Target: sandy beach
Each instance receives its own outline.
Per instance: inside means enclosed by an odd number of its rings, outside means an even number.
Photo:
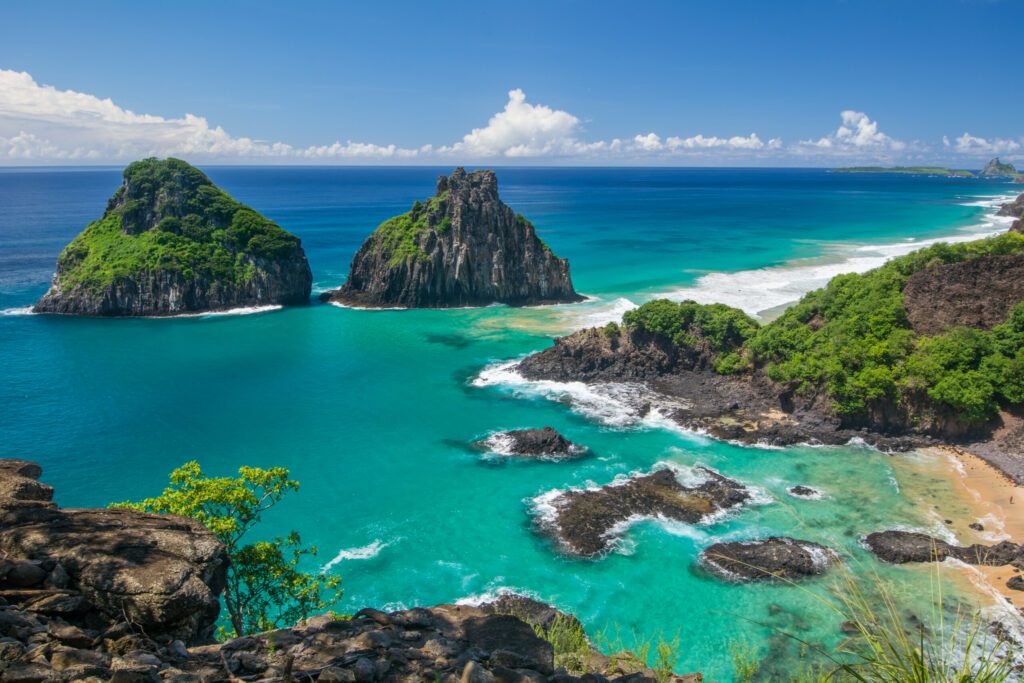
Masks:
[[[945,511],[953,523],[950,527],[962,544],[991,543],[1007,540],[1019,543],[1024,542],[1024,486],[1018,485],[978,456],[954,447],[938,447],[925,450],[945,459],[948,463],[951,481],[964,506],[952,506]],[[983,592],[1001,596],[1018,608],[1024,608],[1024,592],[1011,589],[1006,585],[1011,576],[1021,573],[1010,566],[990,567],[963,565],[963,572]],[[982,530],[972,529],[967,525],[976,523],[982,526]]]

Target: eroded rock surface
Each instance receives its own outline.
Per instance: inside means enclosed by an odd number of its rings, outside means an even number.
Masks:
[[[712,571],[730,580],[797,579],[822,574],[837,560],[835,553],[822,545],[812,542],[782,537],[771,537],[763,540],[719,543],[711,545],[702,552],[701,560]]]
[[[595,489],[569,490],[547,501],[551,509],[540,521],[541,528],[554,535],[563,549],[572,555],[595,556],[608,551],[629,522],[643,518],[662,518],[692,524],[708,520],[716,514],[742,504],[750,499],[750,493],[743,485],[706,468],[698,468],[695,473],[704,479],[699,484],[688,485],[681,483],[673,470],[665,469],[619,481]]]
[[[539,456],[553,458],[561,458],[578,456],[584,454],[586,449],[571,442],[551,427],[545,427],[540,429],[532,429],[512,430],[493,434],[480,444],[485,447],[505,455]]]
[[[1019,569],[1024,569],[1024,546],[1007,541],[992,545],[974,544],[967,546],[954,545],[923,533],[895,530],[870,533],[864,540],[865,545],[877,556],[884,561],[896,564],[915,562],[942,561],[950,557],[969,564],[995,566],[1011,565]]]

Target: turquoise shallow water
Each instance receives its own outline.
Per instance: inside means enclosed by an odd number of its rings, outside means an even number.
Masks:
[[[578,613],[593,634],[607,627],[679,635],[684,654],[679,670],[700,669],[719,681],[731,679],[729,643],[745,639],[778,670],[791,669],[800,650],[779,629],[829,648],[838,642],[838,620],[814,600],[831,581],[810,581],[808,593],[785,586],[728,585],[706,575],[694,562],[701,548],[718,539],[783,534],[824,542],[852,557],[855,571],[878,571],[893,580],[908,609],[924,610],[930,574],[878,566],[857,545],[862,534],[895,524],[930,528],[935,522],[898,489],[906,465],[882,454],[858,447],[773,450],[737,447],[631,420],[607,400],[570,405],[564,391],[476,382],[482,370],[550,344],[551,335],[612,317],[633,303],[666,291],[739,302],[757,313],[832,273],[862,267],[929,239],[994,231],[979,201],[1014,191],[1006,183],[930,178],[845,176],[802,170],[505,169],[498,172],[504,200],[532,219],[557,254],[570,257],[576,288],[596,299],[580,306],[516,310],[500,307],[475,310],[366,312],[321,305],[254,315],[160,320],[85,320],[13,314],[43,293],[59,249],[89,220],[98,216],[118,182],[118,170],[0,172],[0,309],[0,456],[38,459],[63,505],[96,505],[157,493],[172,468],[194,457],[211,473],[229,473],[242,464],[287,466],[303,488],[267,517],[265,534],[297,529],[344,578],[343,612],[367,605],[395,607],[477,598],[503,590],[520,590]],[[303,238],[319,289],[338,285],[359,242],[377,223],[432,192],[438,169],[210,169],[213,180]],[[552,490],[598,484],[660,464],[708,465],[757,489],[759,501],[710,526],[641,523],[630,529],[616,552],[596,562],[565,558],[535,529],[537,497]],[[589,458],[569,463],[528,463],[483,456],[468,444],[496,430],[549,424],[593,451]],[[796,482],[823,488],[823,501],[794,500],[784,490]]]

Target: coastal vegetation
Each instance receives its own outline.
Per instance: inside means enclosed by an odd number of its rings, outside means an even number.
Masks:
[[[974,173],[968,170],[958,169],[952,169],[944,167],[916,166],[904,166],[886,167],[870,166],[868,167],[845,167],[832,170],[836,173],[874,173],[916,175],[924,175],[958,177],[974,177]]]
[[[284,537],[244,543],[244,539],[261,520],[263,513],[272,508],[288,494],[299,489],[299,482],[291,479],[287,470],[279,467],[268,468],[240,467],[237,477],[206,477],[197,462],[191,461],[173,471],[170,476],[170,484],[159,496],[136,502],[117,503],[111,506],[151,513],[178,515],[198,520],[224,544],[229,560],[223,600],[228,616],[228,627],[221,630],[224,636],[240,636],[289,626],[327,609],[341,597],[340,578],[319,573],[308,573],[298,569],[302,559],[317,554],[316,546],[304,548],[298,533],[293,531]]]
[[[182,160],[150,158],[130,164],[124,171],[124,182],[110,200],[103,217],[92,223],[63,250],[58,261],[58,283],[65,291],[80,285],[94,291],[108,287],[120,279],[158,270],[179,273],[187,279],[202,275],[222,282],[243,283],[254,275],[253,264],[244,257],[272,260],[288,256],[299,244],[298,239],[252,209],[239,203],[213,184],[205,174]]]
[[[901,290],[913,274],[926,268],[983,257],[1024,252],[1024,236],[1010,233],[993,238],[955,245],[941,243],[893,260],[869,273],[840,275],[823,288],[809,293],[772,323],[760,326],[741,311],[720,304],[704,305],[689,301],[678,304],[664,300],[651,301],[623,316],[623,325],[662,334],[678,345],[691,346],[703,339],[715,353],[715,368],[724,375],[761,368],[773,381],[790,386],[798,393],[825,391],[837,415],[865,416],[881,401],[895,401],[911,409],[924,401],[947,407],[968,422],[983,422],[994,416],[1001,407],[1024,402],[1024,304],[1017,304],[1006,321],[987,330],[958,326],[934,336],[920,336],[911,328]]]

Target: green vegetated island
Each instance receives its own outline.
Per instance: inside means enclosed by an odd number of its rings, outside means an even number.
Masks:
[[[960,177],[1004,177],[1016,179],[1024,178],[1024,174],[1019,174],[1012,164],[1003,162],[996,158],[988,162],[984,168],[979,172],[963,169],[954,169],[936,166],[895,166],[891,167],[873,166],[846,167],[831,169],[835,173],[858,173],[937,176]]]
[[[307,304],[313,277],[299,239],[259,213],[233,199],[196,168],[177,158],[148,159],[130,164],[123,172],[123,184],[109,200],[103,216],[89,225],[60,253],[51,289],[34,305],[35,312],[103,316],[162,316],[251,306]]]

